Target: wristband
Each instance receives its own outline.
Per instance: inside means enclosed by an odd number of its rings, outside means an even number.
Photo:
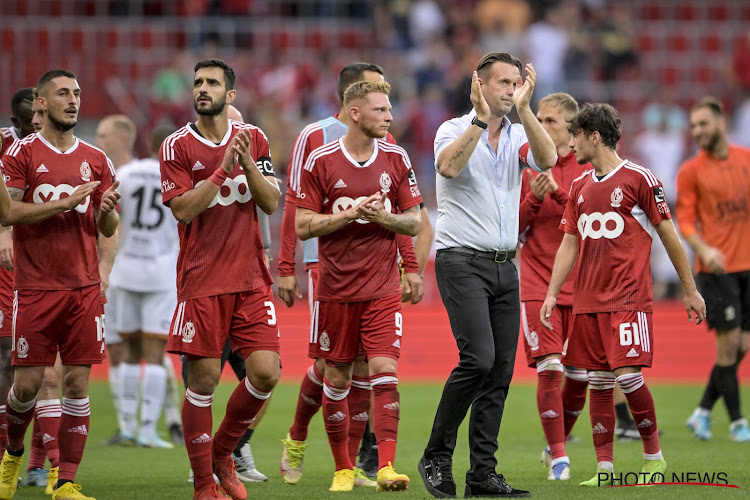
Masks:
[[[223,168],[219,167],[209,178],[209,180],[218,186],[221,187],[226,179],[227,179],[227,175]]]

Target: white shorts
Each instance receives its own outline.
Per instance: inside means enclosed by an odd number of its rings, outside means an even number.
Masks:
[[[104,304],[104,314],[105,318],[104,335],[105,345],[109,345],[121,343],[123,341],[114,325],[113,321],[115,316],[112,304],[108,297],[108,302]],[[111,288],[107,292],[107,296],[110,297],[112,293]]]
[[[176,291],[136,292],[118,288],[110,288],[108,292],[108,300],[109,310],[105,311],[108,343],[116,342],[109,339],[109,331],[116,330],[118,339],[120,335],[141,332],[147,335],[162,335],[166,338],[169,334],[172,317],[177,305]]]

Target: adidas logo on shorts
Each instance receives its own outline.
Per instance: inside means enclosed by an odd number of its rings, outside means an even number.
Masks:
[[[400,339],[397,339],[392,345],[392,346],[400,349]]]
[[[326,418],[328,419],[326,420],[338,422],[342,421],[346,418],[346,414],[340,411],[338,411],[335,413]]]
[[[627,353],[626,357],[632,358],[637,357],[639,357],[639,353],[633,348],[631,348],[631,350]]]
[[[352,420],[357,421],[367,421],[369,420],[369,416],[367,412],[362,412],[352,417]]]
[[[606,428],[599,421],[592,429],[592,433],[595,434],[603,434],[608,432]]]
[[[193,439],[192,442],[194,444],[210,443],[212,439],[211,438],[207,433],[203,433],[202,435],[197,438]]]
[[[548,410],[540,414],[540,417],[543,418],[553,419],[558,417],[560,415],[558,414],[552,410]]]
[[[70,429],[68,429],[69,434],[70,433],[79,433],[79,434],[87,436],[88,434],[87,427],[84,425],[80,425]]]

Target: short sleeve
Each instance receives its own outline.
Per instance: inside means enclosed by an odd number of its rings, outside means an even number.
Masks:
[[[162,184],[161,188],[163,204],[168,206],[171,199],[180,195],[193,188],[192,183],[190,167],[183,157],[184,152],[180,146],[180,141],[164,141],[160,149],[159,156],[160,167]]]
[[[463,131],[460,126],[458,119],[454,119],[445,122],[440,126],[436,134],[434,145],[435,168],[437,171],[437,159],[444,148],[450,144],[463,133]]]
[[[318,213],[322,213],[325,195],[318,174],[320,171],[320,164],[325,160],[317,159],[314,155],[309,157],[303,169],[300,174],[300,189],[297,194],[296,207],[312,210]]]
[[[94,206],[99,207],[101,203],[101,198],[105,191],[111,187],[115,180],[115,170],[113,165],[109,158],[104,154],[99,168],[100,174],[98,179],[101,183],[93,195]]]
[[[271,176],[275,177],[275,173],[273,167],[271,158],[270,145],[267,136],[259,127],[254,130],[253,144],[255,145],[255,155],[253,155],[254,160],[258,168],[264,176]]]
[[[563,217],[560,222],[559,228],[568,234],[578,234],[578,207],[575,194],[577,190],[576,186],[574,184],[571,188],[571,195],[569,198],[564,211]]]
[[[403,176],[400,180],[398,187],[396,204],[401,212],[418,205],[422,203],[422,199],[417,182],[415,173],[410,163],[408,156],[404,150],[403,154],[393,155],[394,161],[398,164],[395,166],[403,172]]]
[[[20,148],[16,155],[13,156],[6,154],[2,157],[2,167],[4,171],[6,186],[9,188],[19,188],[25,190],[27,187],[27,181],[25,164],[24,160],[26,156],[25,148]]]
[[[652,225],[656,226],[661,222],[671,218],[670,208],[667,203],[665,192],[661,183],[653,174],[649,172],[648,179],[644,177],[638,184],[638,204],[646,214]]]

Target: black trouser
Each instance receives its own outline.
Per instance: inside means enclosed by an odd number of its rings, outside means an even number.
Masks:
[[[241,354],[232,352],[229,340],[227,340],[222,354],[220,371],[223,371],[224,366],[228,361],[239,381],[242,381],[246,375],[245,364]],[[182,368],[182,375],[185,388],[188,388],[188,365],[187,356],[183,355],[181,356]]]
[[[459,351],[459,363],[448,378],[436,414],[429,442],[424,452],[425,457],[452,456],[456,444],[457,432],[470,406],[472,407],[469,430],[470,468],[465,479],[475,482],[484,480],[497,466],[495,454],[498,448],[497,439],[505,402],[512,376],[519,333],[520,309],[518,275],[515,265],[510,261],[499,263],[487,258],[470,255],[439,251],[435,263],[438,286]]]

